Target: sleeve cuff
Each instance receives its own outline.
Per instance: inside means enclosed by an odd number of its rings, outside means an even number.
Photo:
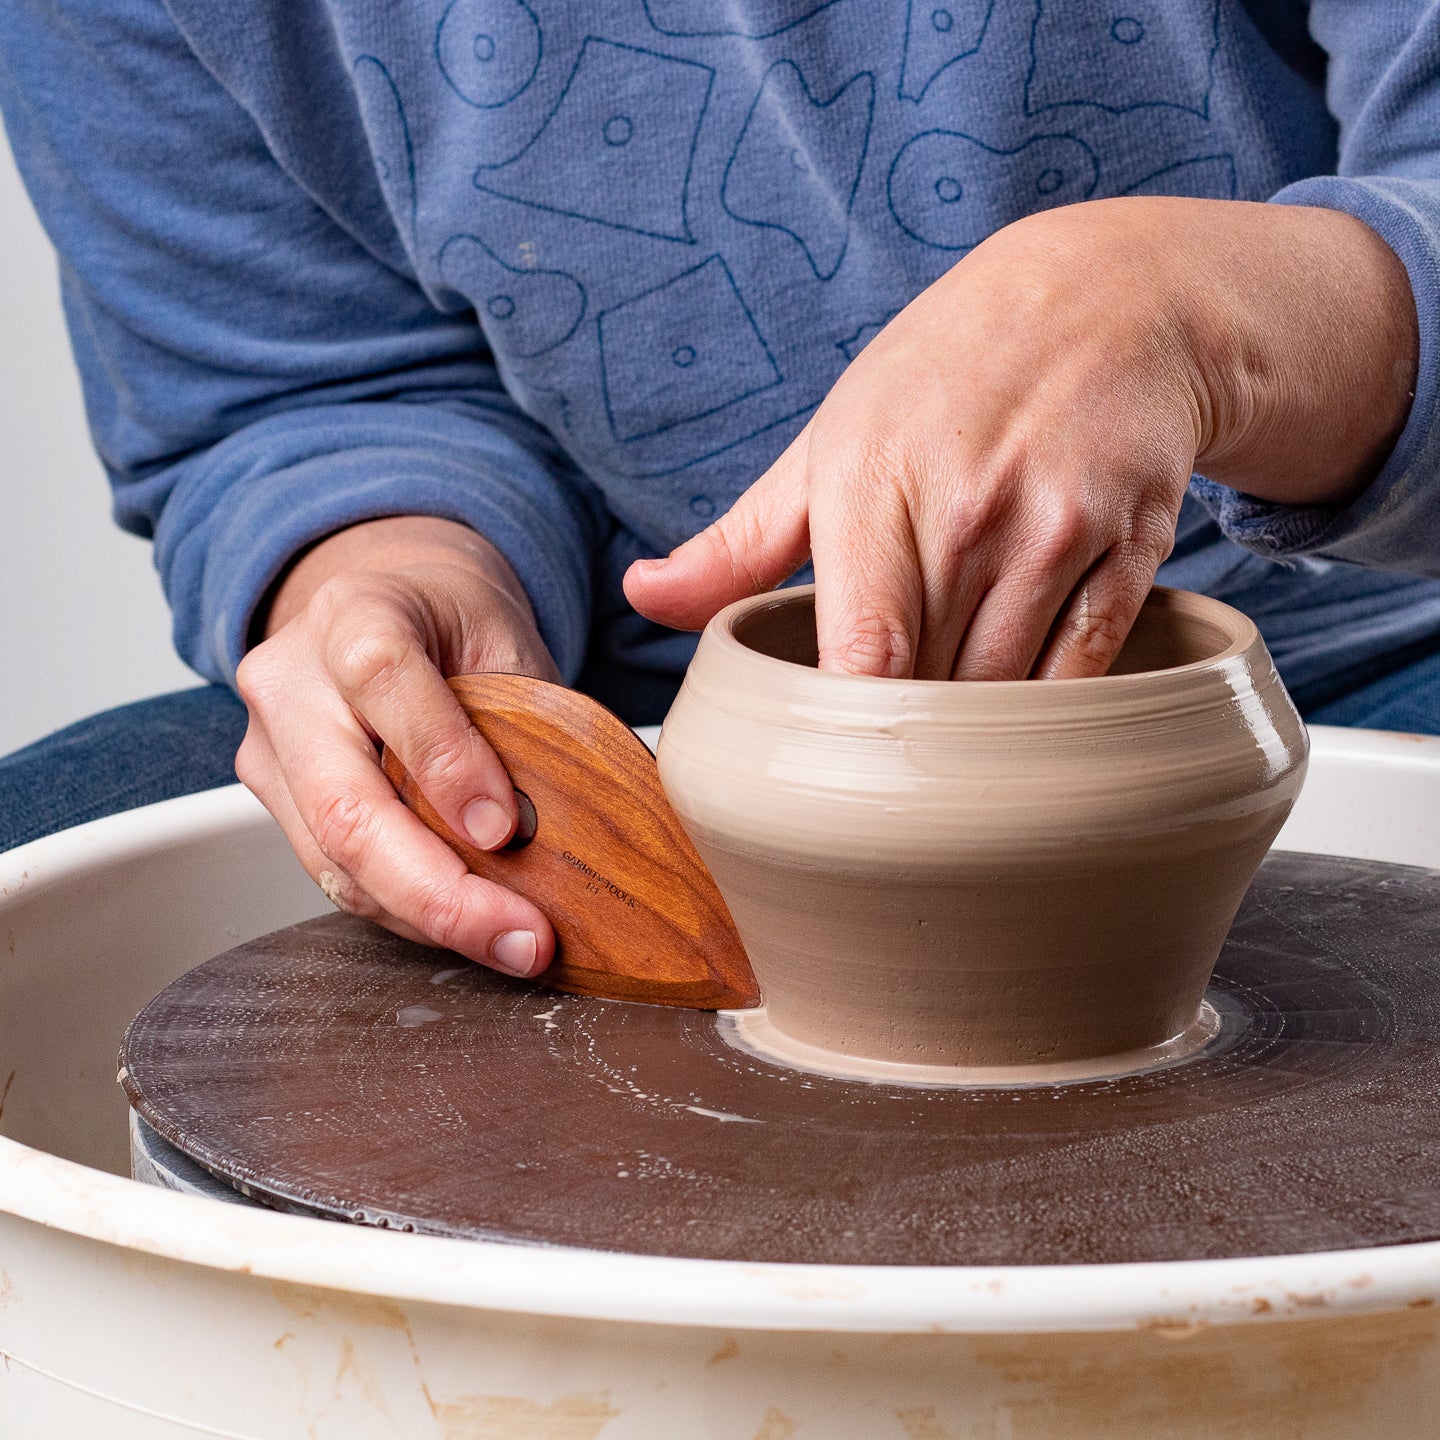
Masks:
[[[1347,212],[1365,223],[1390,245],[1407,269],[1419,319],[1420,344],[1417,386],[1407,422],[1382,470],[1353,503],[1345,507],[1287,506],[1257,499],[1196,475],[1191,488],[1229,540],[1274,560],[1314,554],[1374,567],[1440,576],[1440,509],[1435,491],[1440,470],[1440,425],[1436,425],[1440,360],[1435,351],[1440,316],[1440,197],[1432,183],[1399,179],[1351,179],[1316,176],[1285,188],[1272,198],[1273,203],[1322,207]]]
[[[430,407],[391,404],[293,412],[257,423],[184,465],[156,535],[156,556],[175,614],[175,642],[183,657],[203,675],[233,685],[257,607],[292,558],[312,543],[355,523],[396,515],[426,515],[464,523],[493,543],[514,569],[532,603],[540,632],[566,681],[573,680],[583,663],[591,599],[593,504],[578,475],[573,489],[530,450],[474,420]]]

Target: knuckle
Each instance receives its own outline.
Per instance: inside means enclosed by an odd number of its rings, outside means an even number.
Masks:
[[[957,556],[974,551],[991,528],[995,519],[995,503],[990,493],[983,489],[978,494],[966,497],[953,505],[949,529],[949,548]]]
[[[901,486],[913,471],[913,444],[907,432],[899,430],[891,417],[870,405],[844,413],[837,407],[831,407],[828,413],[817,412],[807,456],[807,470],[812,479],[828,485],[838,481],[843,487],[870,497]]]
[[[248,731],[237,752],[235,760],[235,771],[237,779],[252,792],[256,792],[262,777],[262,764],[259,749],[253,737],[253,729]]]
[[[1083,502],[1073,494],[1063,493],[1052,498],[1041,514],[1034,539],[1033,548],[1037,563],[1045,570],[1056,568],[1072,558],[1084,544],[1091,530],[1090,518]]]
[[[902,483],[915,469],[911,444],[891,432],[888,426],[884,426],[853,440],[841,450],[839,458],[844,470],[871,483]]]
[[[741,579],[753,594],[769,588],[750,558],[761,553],[764,542],[764,531],[759,517],[746,507],[732,510],[723,521],[707,530],[708,541],[720,560],[737,579]]]
[[[901,679],[912,672],[915,645],[906,626],[881,611],[866,610],[855,616],[831,648],[831,655],[846,672]]]
[[[1170,554],[1175,545],[1175,525],[1168,517],[1147,512],[1135,518],[1123,542],[1123,547],[1135,553],[1142,563],[1149,566],[1152,574]]]
[[[967,483],[950,507],[949,522],[950,548],[956,555],[976,550],[1006,519],[1016,487],[1012,470],[1006,465],[981,464],[967,474]]]
[[[385,688],[403,668],[411,652],[410,642],[403,636],[389,629],[372,630],[359,627],[347,627],[346,632],[336,637],[331,657],[331,671],[343,691],[352,694],[362,694]]]
[[[236,685],[243,698],[249,689],[256,683],[261,662],[257,658],[261,652],[261,646],[247,652],[242,658],[236,670]]]
[[[1081,659],[1093,665],[1108,664],[1119,651],[1128,633],[1129,626],[1114,609],[1108,606],[1086,605],[1075,625],[1074,653]]]
[[[342,791],[327,799],[317,812],[312,829],[312,833],[321,851],[344,870],[359,869],[371,847],[374,824],[374,809],[367,803],[349,791]]]
[[[853,442],[837,457],[838,471],[847,478],[854,506],[863,514],[903,515],[928,487],[928,477],[944,473],[948,468],[943,450],[921,437],[892,434],[888,425],[877,433]]]
[[[475,670],[482,672],[520,673],[541,676],[543,671],[537,667],[544,648],[529,614],[508,596],[496,596],[493,602],[477,620]]]
[[[270,648],[267,641],[255,647],[242,658],[236,672],[236,690],[249,709],[264,711],[269,709],[276,693],[278,681],[277,668],[272,659]]]
[[[350,615],[357,606],[373,601],[375,597],[374,579],[368,575],[347,572],[332,576],[319,586],[309,603],[309,608],[323,624]]]
[[[465,737],[447,734],[428,737],[409,747],[405,758],[407,768],[423,789],[449,790],[467,788],[474,789],[469,773],[474,752]]]
[[[416,913],[417,928],[439,944],[455,950],[465,931],[466,909],[463,899],[454,887],[432,887],[421,897]]]

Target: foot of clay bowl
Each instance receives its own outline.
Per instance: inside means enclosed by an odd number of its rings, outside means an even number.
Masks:
[[[1300,791],[1308,738],[1252,621],[1224,604],[1195,594],[1154,589],[1110,675],[1070,681],[930,682],[848,676],[817,669],[813,590],[806,587],[738,602],[710,622],[662,734],[658,760],[666,794],[722,890],[763,990],[764,1016],[747,1021],[750,1045],[802,1067],[877,1078],[1032,1083],[1131,1071],[1174,1060],[1214,1032],[1202,999],[1219,951],[1250,881]]]

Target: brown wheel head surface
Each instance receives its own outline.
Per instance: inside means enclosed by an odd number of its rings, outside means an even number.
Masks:
[[[283,1209],[428,1233],[758,1262],[984,1265],[1125,1262],[1281,1254],[1440,1239],[1440,874],[1408,867],[1278,853],[1268,858],[1227,942],[1209,996],[1225,1023],[1202,1054],[1164,1070],[1053,1088],[926,1089],[840,1081],[767,1064],[725,1043],[725,1016],[550,993],[408,943],[348,916],[325,917],[236,948],[173,982],[133,1023],[121,1055],[129,1099],[164,1139],[228,1182]]]

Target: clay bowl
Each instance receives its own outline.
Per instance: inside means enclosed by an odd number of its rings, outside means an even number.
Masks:
[[[657,758],[665,792],[724,895],[762,988],[763,1009],[730,1017],[742,1047],[827,1073],[919,1081],[1019,1083],[1115,1074],[1169,1062],[1205,1045],[1219,1024],[1203,997],[1218,954],[1253,874],[1296,800],[1306,768],[1308,737],[1252,621],[1213,598],[1158,588],[1152,592],[1121,655],[1106,677],[1054,682],[926,682],[853,677],[817,670],[813,588],[797,588],[732,604],[708,625],[662,734]]]

